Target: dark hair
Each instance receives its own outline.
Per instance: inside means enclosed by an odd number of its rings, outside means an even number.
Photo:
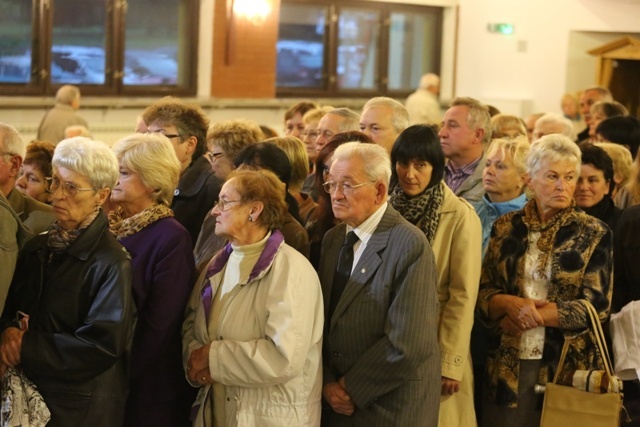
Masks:
[[[189,104],[175,97],[167,96],[146,108],[142,115],[144,123],[148,126],[157,121],[164,126],[175,126],[179,135],[183,141],[192,136],[195,137],[197,141],[195,149],[192,155],[192,161],[199,159],[206,151],[207,147],[206,136],[209,125],[209,121],[203,110],[197,104]]]
[[[309,100],[304,100],[306,101],[301,101],[295,104],[291,107],[285,112],[285,121],[290,119],[294,117],[298,113],[303,117],[308,111],[319,108],[318,104],[314,102]]]
[[[613,185],[615,185],[613,180],[614,174],[613,162],[611,158],[604,149],[589,143],[584,143],[579,146],[582,153],[582,157],[581,161],[582,165],[588,164],[601,171],[602,171],[605,179],[609,184],[609,189],[608,194],[609,194]]]
[[[608,118],[599,123],[596,129],[596,133],[606,140],[610,142],[625,146],[629,149],[633,158],[635,159],[640,145],[640,120],[631,116],[617,116]]]
[[[392,182],[397,183],[397,174],[395,168],[396,162],[407,163],[413,160],[423,161],[427,161],[433,168],[430,182],[427,188],[429,188],[443,180],[445,167],[445,157],[441,147],[439,138],[433,126],[427,125],[413,125],[403,131],[398,137],[394,144],[391,152],[392,172]]]
[[[285,186],[288,191],[288,186],[291,176],[291,164],[287,156],[284,151],[273,143],[261,142],[260,143],[250,144],[245,147],[238,153],[234,159],[234,163],[237,168],[241,166],[248,166],[255,169],[266,169],[273,172]],[[296,220],[302,224],[299,214],[299,208],[297,202],[287,191],[285,197],[290,213]]]

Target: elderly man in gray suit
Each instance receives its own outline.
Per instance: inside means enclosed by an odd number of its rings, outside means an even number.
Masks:
[[[391,171],[389,155],[382,147],[372,144],[346,143],[336,150],[325,189],[331,196],[333,212],[342,223],[329,231],[324,238],[319,272],[323,289],[325,308],[325,328],[323,357],[324,377],[323,395],[325,402],[322,421],[323,426],[437,426],[441,373],[437,334],[436,279],[434,256],[424,234],[404,219],[386,202]]]

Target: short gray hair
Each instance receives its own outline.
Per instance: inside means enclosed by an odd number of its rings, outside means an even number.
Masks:
[[[165,205],[170,207],[179,180],[181,165],[171,143],[167,137],[158,133],[145,134],[135,133],[120,140],[113,146],[113,150],[120,164],[138,175],[144,185],[153,189],[151,195],[155,202]]]
[[[408,111],[404,105],[397,100],[387,97],[374,97],[366,102],[363,108],[363,112],[372,107],[381,106],[390,108],[392,112],[391,122],[397,133],[400,133],[409,126],[410,120]]]
[[[81,95],[80,90],[77,86],[71,85],[62,85],[58,90],[56,94],[55,101],[60,104],[71,105],[75,100],[79,99]]]
[[[572,122],[567,118],[557,113],[549,112],[542,115],[536,122],[535,127],[542,126],[549,124],[557,124],[562,125],[563,129],[561,134],[568,137],[573,140],[575,139],[575,133]]]
[[[427,73],[429,74],[424,74],[421,78],[419,84],[419,88],[422,89],[427,89],[431,87],[436,87],[440,85],[440,79],[438,75],[433,73]]]
[[[76,137],[63,140],[57,145],[52,160],[52,166],[58,168],[63,167],[84,176],[88,179],[95,190],[106,188],[113,188],[117,181],[119,176],[119,171],[118,162],[112,150],[104,143],[99,141],[95,141],[84,137]]]
[[[389,155],[384,148],[376,144],[365,144],[358,142],[348,142],[336,148],[333,155],[333,159],[334,163],[339,160],[346,161],[355,158],[360,158],[364,166],[364,171],[370,180],[376,182],[383,182],[388,188],[391,175],[391,163]]]
[[[574,163],[576,173],[579,173],[581,168],[581,152],[576,143],[566,136],[558,134],[552,134],[541,137],[532,147],[526,161],[527,172],[531,178],[539,171],[544,161],[552,162],[553,163],[566,160]]]
[[[348,108],[343,107],[339,108],[335,108],[325,113],[339,116],[345,119],[338,127],[338,133],[340,132],[355,131],[359,130],[359,122],[360,116],[354,111]]]
[[[487,144],[491,141],[492,135],[491,117],[487,106],[474,98],[466,97],[456,97],[451,102],[450,107],[461,106],[466,106],[469,110],[468,119],[469,126],[473,129],[483,129],[484,131],[483,143]]]
[[[582,93],[584,94],[584,93],[592,91],[598,93],[601,99],[600,100],[611,102],[609,101],[613,101],[613,97],[611,91],[608,89],[604,87],[600,86],[595,86],[584,89]]]
[[[15,127],[5,123],[0,122],[0,140],[3,141],[4,151],[17,155],[24,159],[26,155],[26,145],[20,134]]]

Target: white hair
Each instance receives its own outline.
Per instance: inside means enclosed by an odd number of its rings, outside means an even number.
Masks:
[[[24,159],[26,155],[26,145],[24,141],[19,133],[16,128],[6,123],[0,122],[0,139],[3,143],[4,151],[12,154],[17,155]]]
[[[440,80],[439,76],[433,73],[427,73],[429,74],[424,74],[421,78],[419,84],[419,88],[422,89],[428,89],[431,87],[435,87],[439,86],[440,82]]]
[[[119,165],[115,155],[106,143],[99,141],[95,141],[85,137],[76,137],[63,140],[57,145],[52,160],[52,166],[57,168],[63,167],[86,177],[91,183],[92,187],[96,190],[104,188],[113,188],[118,180],[119,174]]]
[[[570,161],[574,163],[576,173],[579,174],[581,167],[581,152],[577,144],[568,137],[564,135],[556,134],[550,134],[542,137],[533,144],[526,160],[526,164],[527,172],[530,177],[536,174],[540,169],[545,161],[554,163],[560,161]]]
[[[334,163],[339,160],[346,161],[355,158],[360,158],[363,163],[364,171],[370,180],[376,182],[383,182],[388,188],[391,175],[391,163],[389,155],[385,149],[376,144],[371,144],[356,142],[348,142],[337,147],[333,155],[333,159]]]

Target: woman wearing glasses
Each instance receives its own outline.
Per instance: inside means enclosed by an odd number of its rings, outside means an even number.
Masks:
[[[117,142],[113,149],[119,162],[119,179],[112,191],[111,202],[117,206],[109,215],[109,224],[111,231],[132,256],[133,270],[133,298],[137,308],[137,320],[131,354],[131,381],[125,416],[125,426],[177,427],[189,425],[189,410],[195,394],[184,378],[181,356],[181,328],[184,308],[188,300],[195,277],[195,266],[189,233],[175,218],[170,206],[179,177],[180,165],[170,141],[161,134],[133,134]]]
[[[186,319],[183,326],[183,357],[188,378],[192,384],[201,388],[193,408],[197,411],[194,426],[229,426],[242,425],[265,426],[320,426],[320,396],[322,384],[321,349],[323,326],[323,310],[321,290],[317,275],[305,257],[285,243],[279,229],[287,211],[284,186],[272,172],[240,169],[230,174],[220,193],[219,201],[211,213],[216,216],[216,234],[230,241],[213,259],[193,290],[186,312]]]
[[[79,137],[59,142],[54,154],[51,188],[53,211],[57,219],[48,231],[31,239],[21,252],[0,323],[0,352],[1,368],[20,367],[38,388],[51,412],[50,426],[72,425],[113,426],[122,424],[128,380],[128,359],[134,323],[134,311],[131,288],[131,262],[126,252],[109,231],[106,217],[101,208],[118,178],[118,162],[106,144]]]
[[[22,174],[16,182],[16,188],[21,192],[40,202],[50,204],[51,200],[51,195],[49,191],[49,185],[52,173],[52,168],[51,163],[55,147],[52,143],[46,142],[34,141],[28,145],[22,168]]]

